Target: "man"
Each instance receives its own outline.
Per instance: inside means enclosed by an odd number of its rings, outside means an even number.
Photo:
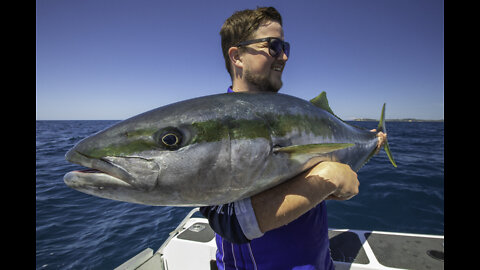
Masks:
[[[275,187],[249,198],[219,206],[202,207],[201,212],[208,219],[211,226],[216,233],[217,253],[217,265],[219,269],[334,269],[329,249],[327,217],[325,199],[346,200],[357,194],[359,184],[356,173],[347,165],[334,162],[322,162],[305,172]],[[230,74],[233,83],[227,92],[278,92],[282,85],[281,76],[289,55],[290,46],[284,39],[281,15],[272,7],[236,12],[226,20],[221,30],[222,48],[227,70]]]

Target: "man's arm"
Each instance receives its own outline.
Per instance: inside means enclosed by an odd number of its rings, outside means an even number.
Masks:
[[[323,200],[328,199],[346,200],[352,197],[358,193],[358,182],[356,173],[352,171],[348,165],[335,162],[322,162],[311,169],[279,185],[257,195],[225,205],[201,207],[200,212],[209,220],[209,224],[215,232],[232,243],[246,243],[255,238],[261,237],[263,233],[289,223],[314,207]]]
[[[295,177],[290,180],[261,193],[251,197],[251,202],[258,224],[259,229],[263,233],[287,224],[296,219],[314,207],[322,201],[327,199],[346,200],[358,194],[358,190],[359,182],[357,178],[357,174],[347,165],[336,162],[325,161],[317,165],[311,169]]]

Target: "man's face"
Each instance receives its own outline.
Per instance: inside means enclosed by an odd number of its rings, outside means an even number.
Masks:
[[[245,52],[240,55],[244,63],[243,70],[244,80],[259,91],[278,92],[282,85],[281,76],[286,62],[288,58],[283,52],[276,58],[270,56],[269,51],[268,42],[261,42],[252,44],[245,47]],[[254,34],[252,39],[256,39],[268,37],[277,37],[284,40],[284,36],[282,27],[278,22],[268,21],[260,25],[259,29]]]

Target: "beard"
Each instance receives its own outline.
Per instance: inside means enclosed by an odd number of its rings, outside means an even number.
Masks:
[[[272,79],[270,78],[270,74],[260,74],[251,72],[247,68],[244,72],[244,76],[245,80],[253,85],[254,85],[260,90],[258,91],[267,92],[275,92],[275,93],[279,91],[283,84],[281,80],[282,79]]]

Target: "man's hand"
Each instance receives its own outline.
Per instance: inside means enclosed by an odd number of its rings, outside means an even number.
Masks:
[[[359,183],[356,172],[351,169],[349,165],[344,164],[336,162],[324,161],[312,168],[307,174],[305,178],[309,181],[316,181],[325,182],[332,188],[332,192],[326,199],[343,200],[347,200],[358,194],[359,190]]]
[[[377,134],[378,140],[375,154],[378,154],[380,150],[385,143],[387,139],[387,134],[382,132],[380,132]],[[376,132],[376,129],[372,129],[371,132]]]

